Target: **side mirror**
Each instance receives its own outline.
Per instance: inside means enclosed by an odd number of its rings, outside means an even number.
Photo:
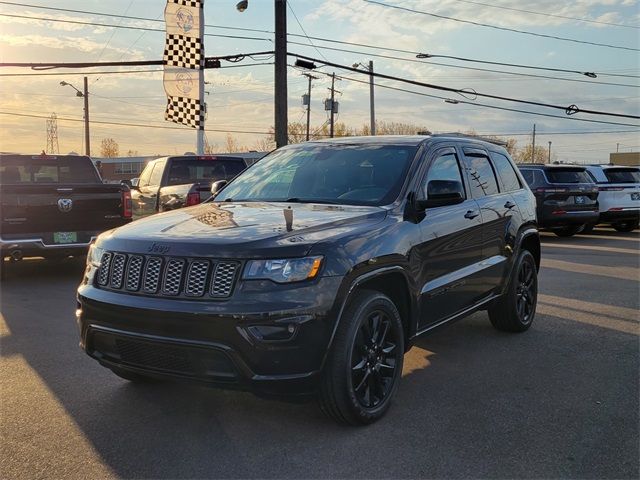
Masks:
[[[217,181],[212,183],[211,188],[211,192],[212,196],[214,196],[227,185],[228,181],[226,180],[219,180]]]
[[[438,207],[458,204],[464,202],[464,190],[461,182],[446,180],[431,180],[427,186],[427,198],[417,201],[417,208],[421,210],[428,208]]]

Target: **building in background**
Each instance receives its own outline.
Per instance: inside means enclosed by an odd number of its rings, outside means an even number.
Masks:
[[[614,165],[635,166],[640,166],[640,152],[623,152],[617,153],[610,153],[610,163]]]

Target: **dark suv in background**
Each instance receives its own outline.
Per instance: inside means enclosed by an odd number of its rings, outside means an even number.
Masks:
[[[293,145],[276,150],[235,178],[211,200],[201,205],[155,215],[101,235],[91,249],[84,278],[78,290],[77,319],[84,351],[116,374],[128,380],[175,379],[228,388],[248,389],[262,395],[317,395],[324,411],[339,422],[362,425],[379,419],[389,407],[401,377],[404,354],[417,336],[481,309],[488,309],[490,322],[499,330],[521,333],[530,327],[535,316],[540,249],[534,198],[504,148],[472,137],[436,135],[428,136],[353,137]]]
[[[537,216],[540,227],[549,229],[559,236],[566,237],[572,236],[584,229],[587,225],[597,223],[599,217],[598,200],[598,188],[588,174],[585,167],[569,165],[520,164],[519,168],[522,175],[535,195],[537,206]]]

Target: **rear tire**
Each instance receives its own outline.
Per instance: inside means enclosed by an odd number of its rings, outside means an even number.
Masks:
[[[581,231],[582,231],[583,226],[581,225],[579,226],[572,226],[555,229],[553,231],[557,236],[562,237],[569,237],[573,236]]]
[[[614,229],[618,231],[619,232],[631,232],[634,230],[639,228],[639,223],[638,221],[632,222],[634,221],[630,221],[626,222],[623,222],[617,223],[613,225]]]
[[[386,295],[373,291],[364,290],[357,293],[350,302],[342,317],[335,335],[334,343],[329,353],[321,382],[319,400],[321,409],[330,417],[339,423],[351,425],[364,425],[372,423],[381,418],[388,409],[397,390],[403,364],[404,350],[404,329],[396,306]]]
[[[510,332],[523,332],[529,329],[535,316],[537,301],[537,271],[534,256],[527,250],[522,250],[518,256],[507,289],[501,298],[489,308],[488,312],[491,323],[498,330]]]
[[[592,233],[596,226],[596,224],[586,224],[580,233],[584,234],[588,234]]]

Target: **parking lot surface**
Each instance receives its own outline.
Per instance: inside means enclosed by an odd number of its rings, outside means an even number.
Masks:
[[[407,355],[399,393],[386,418],[367,428],[339,427],[324,417],[314,404],[292,404],[259,399],[247,393],[229,392],[176,384],[131,385],[100,366],[79,349],[74,317],[76,288],[84,266],[74,259],[58,264],[31,259],[7,266],[1,292],[0,343],[0,474],[1,478],[404,478],[579,478],[639,478],[639,237],[637,232],[628,234],[602,229],[567,239],[543,233],[543,256],[537,319],[525,334],[508,334],[494,331],[484,311],[420,339]]]

